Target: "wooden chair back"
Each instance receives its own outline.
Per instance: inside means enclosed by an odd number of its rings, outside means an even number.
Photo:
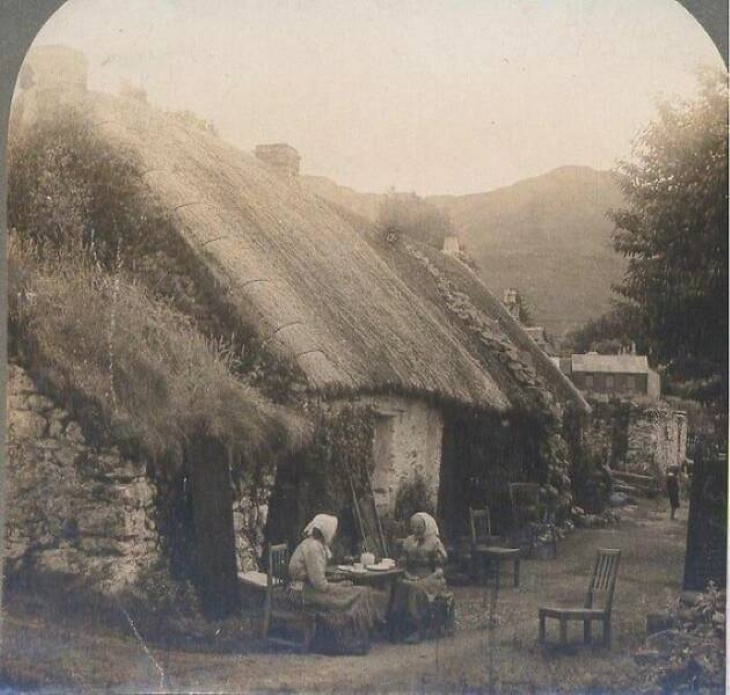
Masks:
[[[610,616],[621,553],[620,549],[607,549],[599,548],[597,552],[593,573],[586,598],[585,607],[590,609],[600,607]],[[597,606],[596,603],[602,603],[602,606]]]
[[[487,540],[492,536],[491,527],[490,511],[488,507],[481,509],[474,509],[470,506],[469,510],[471,535],[472,542],[476,544],[481,540]]]
[[[514,519],[518,526],[531,522],[538,522],[542,521],[542,513],[540,495],[540,485],[536,483],[509,483],[509,490],[510,498]]]
[[[265,638],[268,634],[271,623],[272,610],[274,603],[274,591],[285,588],[289,582],[288,568],[289,560],[289,550],[287,544],[269,544],[267,552],[267,581],[264,608],[263,635]]]

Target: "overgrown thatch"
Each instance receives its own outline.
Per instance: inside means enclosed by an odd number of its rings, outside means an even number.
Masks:
[[[186,317],[148,295],[144,288],[119,274],[105,272],[67,249],[38,261],[38,254],[11,238],[11,270],[10,307],[11,331],[22,354],[17,355],[89,426],[101,441],[106,439],[164,465],[180,465],[187,441],[204,436],[212,437],[231,447],[245,461],[263,455],[289,450],[299,445],[306,431],[302,419],[287,409],[270,403],[231,373],[230,356],[223,345],[215,344],[203,337]]]
[[[586,403],[487,290],[465,267],[432,249],[423,249],[426,264],[384,244],[378,230],[363,219],[345,213],[306,190],[294,179],[281,178],[255,159],[200,131],[190,128],[137,101],[84,92],[76,96],[76,117],[94,146],[123,154],[122,163],[133,160],[137,184],[151,196],[157,209],[165,211],[166,244],[172,236],[187,247],[188,270],[214,277],[220,302],[230,307],[238,327],[253,327],[260,350],[305,379],[309,388],[318,393],[393,392],[426,396],[499,412],[551,407],[551,392],[584,408]],[[478,331],[460,315],[473,309],[479,314]],[[38,118],[44,113],[43,100],[26,95]],[[430,265],[441,275],[437,283],[427,272]],[[453,301],[451,289],[462,295]]]
[[[429,395],[504,411],[512,405],[493,380],[417,295],[386,266],[351,222],[342,219],[329,204],[302,189],[296,181],[283,181],[258,161],[199,131],[194,131],[139,102],[90,93],[78,96],[77,112],[83,112],[95,139],[117,150],[135,153],[142,180],[168,214],[171,224],[206,270],[217,279],[222,296],[236,308],[241,326],[254,326],[267,351],[304,373],[309,387],[320,393],[386,390]]]

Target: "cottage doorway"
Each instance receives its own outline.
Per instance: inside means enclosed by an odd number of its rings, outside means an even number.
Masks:
[[[469,507],[478,508],[489,507],[494,534],[506,534],[512,523],[512,513],[508,483],[526,481],[541,482],[538,467],[538,449],[530,423],[483,416],[452,416],[445,419],[438,505],[444,533],[451,539],[469,534]]]
[[[192,535],[193,577],[198,589],[205,613],[211,617],[222,617],[236,612],[240,607],[240,598],[236,563],[233,515],[233,498],[229,467],[229,452],[219,441],[209,438],[202,438],[195,443],[188,452],[189,486],[188,512],[192,521]]]

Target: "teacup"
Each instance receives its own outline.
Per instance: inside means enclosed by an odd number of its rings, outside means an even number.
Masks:
[[[375,558],[374,554],[368,552],[364,552],[361,556],[360,560],[363,565],[367,566],[375,563]]]

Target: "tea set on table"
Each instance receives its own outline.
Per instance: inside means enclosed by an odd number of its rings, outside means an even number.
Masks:
[[[374,554],[369,552],[363,552],[360,557],[360,561],[349,565],[337,565],[337,570],[357,574],[363,574],[370,571],[375,572],[381,572],[391,570],[396,567],[396,561],[390,558],[384,558],[377,562]]]

